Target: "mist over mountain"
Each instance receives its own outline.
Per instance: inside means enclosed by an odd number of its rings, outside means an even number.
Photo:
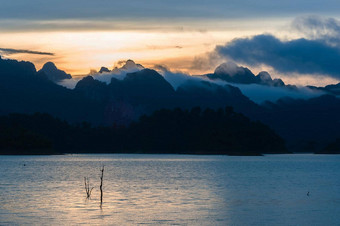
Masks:
[[[122,80],[112,77],[109,84],[97,80],[90,76],[86,77],[79,81],[74,90],[75,92],[93,100],[100,101],[108,103],[105,113],[111,123],[114,121],[121,121],[123,116],[126,122],[126,110],[128,107],[131,116],[130,121],[137,119],[142,113],[149,113],[162,108],[174,108],[179,107],[187,109],[197,106],[204,108],[210,107],[214,109],[225,106],[232,106],[238,112],[243,112],[247,115],[251,115],[253,111],[259,111],[258,106],[242,94],[238,88],[227,85],[219,85],[201,80],[193,81],[189,80],[181,85],[175,90],[173,86],[160,74],[154,70],[147,69],[131,73],[127,73]],[[117,106],[117,103],[126,103],[121,106]],[[114,120],[113,115],[117,116]]]
[[[111,70],[106,67],[101,67],[101,68],[98,73],[92,73],[91,76],[92,76],[97,80],[104,82],[108,84],[111,82],[111,78],[115,78],[120,80],[124,78],[128,72],[129,73],[136,72],[144,69],[143,65],[137,64],[132,60],[128,59],[130,60],[125,61],[121,61],[117,64],[122,66],[120,67],[116,66]]]
[[[273,79],[269,73],[264,71],[255,76],[248,68],[238,66],[234,63],[228,62],[230,63],[224,63],[217,67],[213,74],[199,75],[192,76],[181,72],[174,72],[161,65],[156,65],[153,67],[158,73],[162,75],[167,82],[170,83],[175,90],[180,86],[189,84],[196,86],[200,86],[206,82],[212,83],[221,86],[231,85],[238,88],[251,100],[259,104],[260,104],[266,101],[276,101],[283,97],[303,98],[304,99],[315,97],[326,93],[320,89],[311,89],[308,87],[299,87],[292,85],[287,85],[280,79]],[[115,67],[111,72],[108,68],[103,67],[97,72],[92,71],[89,75],[93,77],[96,80],[110,84],[113,78],[119,80],[123,80],[129,72],[137,72],[144,69],[143,65],[137,64],[131,60],[118,62],[121,67]],[[57,82],[61,85],[73,89],[79,81],[79,79],[68,79]]]
[[[251,100],[259,104],[261,104],[266,101],[276,101],[284,97],[300,98],[305,99],[316,97],[325,94],[325,92],[321,90],[311,89],[309,87],[305,87],[292,85],[287,85],[280,79],[273,79],[269,73],[264,71],[255,76],[248,68],[238,66],[234,63],[224,63],[217,67],[213,74],[209,74],[192,76],[179,72],[171,72],[166,68],[158,66],[156,68],[173,87],[177,88],[181,85],[187,83],[196,83],[195,86],[200,86],[201,82],[207,82],[222,86],[229,85],[239,88],[243,95],[247,96]]]
[[[254,74],[247,68],[237,66],[236,64],[231,62],[227,62],[220,65],[216,68],[214,73],[206,75],[208,78],[213,79],[220,79],[229,82],[234,83],[249,84],[256,83],[258,82]]]
[[[328,85],[324,87],[321,87],[309,86],[307,87],[313,90],[316,90],[325,92],[326,93],[335,95],[340,96],[340,83],[336,84]]]
[[[238,84],[257,84],[278,87],[288,87],[292,89],[297,88],[294,86],[290,85],[286,86],[284,82],[280,79],[272,79],[271,75],[268,72],[264,71],[260,72],[259,74],[255,76],[248,68],[239,66],[236,64],[232,62],[225,62],[227,63],[223,63],[216,68],[213,74],[208,74],[204,76],[206,76],[210,79],[214,80],[219,79],[228,82]]]
[[[335,96],[338,85],[332,85],[321,88],[298,87],[288,86],[278,80],[272,79],[268,72],[262,72],[255,76],[249,69],[232,64],[224,64],[217,68],[213,74],[198,76],[190,76],[180,72],[172,72],[163,67],[156,67],[157,70],[146,69],[130,60],[120,67],[108,72],[104,69],[100,72],[85,77],[78,81],[74,89],[69,89],[61,86],[50,80],[43,70],[37,71],[32,63],[0,59],[0,92],[0,114],[19,113],[31,114],[37,112],[47,113],[72,123],[86,121],[95,125],[116,126],[126,126],[139,119],[143,115],[149,115],[160,109],[172,109],[177,108],[190,110],[195,107],[217,109],[231,106],[237,113],[241,113],[253,120],[258,120],[268,125],[277,133],[284,138],[291,149],[298,151],[312,149],[319,150],[327,144],[340,136],[339,130],[340,116],[340,100]],[[273,101],[267,101],[260,105],[254,102],[244,94],[263,101],[268,100],[268,96],[276,96]],[[332,93],[332,95],[322,95],[325,93]]]
[[[272,79],[271,75],[268,72],[264,71],[261,72],[256,75],[252,73],[252,71],[245,67],[238,66],[238,65],[232,62],[228,62],[220,65],[216,68],[214,73],[210,74],[206,74],[200,77],[206,78],[210,81],[214,81],[218,84],[228,84],[236,87],[240,89],[244,95],[256,103],[261,104],[266,101],[272,101],[274,102],[284,97],[300,98],[305,99],[311,98],[325,94],[323,90],[312,89],[309,87],[300,87],[293,85],[289,85],[285,84],[282,80],[278,78]]]

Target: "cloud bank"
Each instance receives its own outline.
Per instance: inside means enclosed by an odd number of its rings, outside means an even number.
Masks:
[[[336,78],[340,78],[340,66],[339,62],[340,58],[340,50],[317,40],[308,40],[303,38],[289,41],[282,41],[272,35],[258,35],[251,38],[239,39],[234,40],[224,46],[219,46],[215,49],[220,55],[225,57],[247,65],[256,66],[263,64],[270,66],[279,72],[284,73],[317,74],[325,74]]]
[[[280,99],[283,98],[288,97],[296,99],[307,99],[319,96],[325,94],[324,92],[320,91],[315,91],[305,87],[299,87],[296,89],[288,89],[283,87],[279,87],[265,86],[257,84],[246,85],[238,84],[230,84],[239,88],[243,94],[253,101],[259,104],[260,104],[266,101],[270,101],[275,102]]]
[[[173,72],[164,66],[157,65],[153,68],[156,70],[161,74],[162,74],[166,81],[170,83],[174,87],[175,91],[178,87],[198,86],[207,88],[203,82],[207,82],[215,84],[220,86],[231,85],[236,87],[240,89],[243,94],[256,103],[260,104],[266,101],[270,101],[275,102],[281,98],[288,97],[302,99],[306,99],[319,96],[324,94],[324,92],[310,89],[306,87],[297,87],[294,89],[283,87],[268,86],[259,84],[243,84],[231,83],[217,79],[215,80],[208,79],[207,77],[201,76],[191,76],[187,74],[180,72]]]
[[[340,77],[340,22],[332,18],[324,19],[317,17],[302,17],[294,20],[292,26],[295,30],[303,34],[306,37],[285,41],[281,40],[270,34],[264,34],[258,35],[248,38],[243,38],[235,39],[224,45],[216,47],[215,52],[222,57],[236,61],[236,62],[252,66],[259,66],[263,65],[270,66],[278,72],[289,75],[289,73],[296,74],[309,74],[324,75],[339,79]]]

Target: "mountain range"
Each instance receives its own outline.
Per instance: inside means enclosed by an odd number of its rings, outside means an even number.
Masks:
[[[338,99],[340,83],[323,87],[305,87],[320,94],[314,97],[306,99],[284,97],[274,102],[267,101],[260,104],[252,101],[250,97],[245,96],[237,85],[256,85],[260,87],[269,87],[300,92],[298,87],[286,84],[280,79],[274,79],[266,72],[261,72],[256,76],[247,68],[238,66],[232,63],[225,63],[221,65],[211,74],[196,76],[189,76],[177,73],[167,72],[145,68],[129,59],[122,67],[110,70],[103,67],[98,72],[84,77],[76,83],[74,89],[69,89],[57,84],[62,80],[72,80],[72,76],[59,69],[51,62],[45,64],[41,70],[37,71],[32,63],[0,58],[0,114],[18,113],[31,114],[37,112],[46,113],[72,123],[77,123],[86,121],[98,126],[127,126],[144,114],[149,115],[157,110],[165,108],[170,109],[178,108],[190,110],[194,107],[217,109],[231,106],[235,111],[244,115],[254,121],[260,121],[270,127],[277,133],[286,140],[288,148],[294,152],[313,151],[318,152],[331,142],[340,137],[340,99]]]

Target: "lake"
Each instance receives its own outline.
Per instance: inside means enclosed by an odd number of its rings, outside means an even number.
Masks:
[[[212,156],[171,155],[137,155],[113,154],[111,155],[72,155],[50,156],[0,156],[0,225],[26,224],[33,225],[71,225],[80,224],[103,225],[235,225],[340,225],[340,156],[303,154],[297,155],[268,155],[260,157]],[[104,189],[102,208],[100,204],[100,168],[105,165],[103,191]],[[84,177],[90,178],[90,186],[94,188],[90,199],[86,199],[84,184]]]

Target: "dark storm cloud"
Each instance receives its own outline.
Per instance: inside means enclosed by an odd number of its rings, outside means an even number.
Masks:
[[[31,54],[42,55],[46,55],[53,56],[54,54],[55,53],[45,52],[36,51],[28,50],[13,49],[9,48],[0,48],[0,53],[8,55],[22,53]]]
[[[282,41],[271,35],[258,35],[250,38],[235,39],[223,46],[217,46],[216,51],[219,55],[250,66],[265,65],[273,67],[277,71],[283,73],[314,74],[322,74],[331,76],[335,78],[340,78],[340,50],[335,46],[328,45],[324,40],[309,40],[304,38],[287,41]]]

